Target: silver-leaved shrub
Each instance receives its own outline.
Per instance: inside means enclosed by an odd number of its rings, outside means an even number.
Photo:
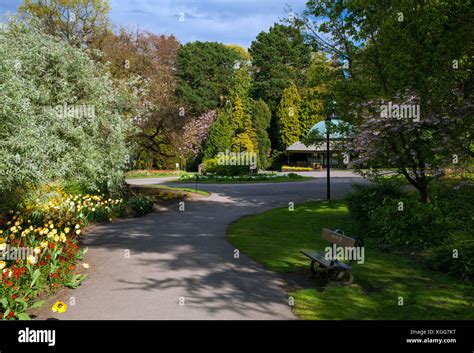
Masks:
[[[0,28],[0,199],[2,206],[14,203],[41,185],[52,183],[64,184],[72,181],[86,188],[92,188],[105,184],[111,189],[119,187],[123,181],[123,171],[128,154],[127,139],[132,129],[126,103],[138,97],[124,97],[124,90],[114,84],[106,68],[91,59],[85,50],[74,48],[64,41],[45,34],[40,23],[33,19],[22,20],[14,18]]]

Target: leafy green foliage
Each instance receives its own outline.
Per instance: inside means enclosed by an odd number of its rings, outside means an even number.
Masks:
[[[234,130],[232,120],[232,112],[228,109],[220,109],[216,120],[212,126],[209,133],[209,137],[206,143],[204,150],[204,158],[211,158],[215,156],[220,152],[224,152],[231,149],[232,145],[232,141]]]
[[[153,211],[154,204],[153,200],[149,197],[145,196],[132,196],[134,197],[130,197],[127,201],[127,205],[132,208],[132,209],[137,217],[143,216]]]
[[[219,164],[219,157],[208,159],[204,160],[203,173],[209,173],[224,176],[239,176],[251,173],[250,172],[250,167],[246,165],[227,165]]]
[[[271,118],[271,112],[267,104],[263,100],[259,100],[254,102],[252,109],[253,122],[254,128],[256,132],[258,144],[258,165],[263,169],[267,168],[271,164],[269,159],[271,150],[271,142],[269,137],[269,133]]]
[[[269,105],[271,110],[274,111],[280,101],[283,91],[290,86],[291,82],[295,82],[299,85],[302,85],[304,81],[304,69],[309,66],[310,58],[310,48],[304,43],[304,39],[300,31],[296,28],[280,24],[276,24],[267,32],[261,32],[252,44],[249,51],[252,57],[252,63],[256,70],[254,79],[253,94],[254,98],[263,100]]]
[[[18,10],[36,16],[42,20],[48,33],[62,38],[72,44],[78,46],[85,45],[89,45],[94,41],[99,41],[104,38],[111,27],[108,18],[110,10],[109,0],[51,0],[47,1],[37,0],[25,0]]]
[[[120,189],[123,179],[123,170],[128,150],[126,138],[132,131],[130,123],[124,119],[122,114],[136,97],[124,89],[116,89],[104,67],[91,60],[86,52],[44,34],[41,26],[34,20],[26,22],[12,20],[7,27],[0,30],[0,73],[2,87],[0,94],[0,183],[2,207],[20,201],[14,196],[23,195],[39,185],[55,181],[64,182],[73,181],[92,189],[105,184],[111,189]]]
[[[403,184],[395,179],[377,179],[374,183],[368,184],[353,184],[354,192],[350,193],[345,197],[348,204],[351,219],[358,228],[359,232],[369,232],[369,216],[372,211],[381,206],[386,198],[393,199],[401,198],[403,195],[401,188]]]
[[[240,57],[236,51],[219,43],[198,41],[186,44],[179,49],[176,60],[176,64],[178,81],[177,93],[179,97],[189,104],[191,108],[191,113],[198,115],[210,110],[218,108],[221,104],[224,97],[228,97],[234,81],[234,66],[236,61],[239,61]]]
[[[367,234],[378,238],[384,243],[395,247],[410,248],[425,248],[439,243],[442,235],[437,229],[443,228],[442,220],[442,216],[437,208],[432,204],[422,203],[415,197],[407,195],[403,197],[394,199],[387,198],[377,207],[370,212],[368,225],[370,230]]]
[[[276,113],[276,119],[277,137],[279,144],[279,149],[283,151],[293,143],[298,141],[301,135],[299,116],[300,112],[301,97],[300,96],[296,86],[292,83],[288,88],[283,91],[283,95]]]
[[[335,2],[311,0],[307,3],[305,23],[308,28],[308,39],[317,46],[328,51],[339,65],[345,79],[338,81],[335,89],[339,115],[361,124],[352,148],[360,158],[360,163],[398,169],[419,192],[421,200],[427,204],[430,200],[428,189],[428,175],[438,173],[442,168],[453,167],[453,155],[458,155],[461,164],[468,165],[472,158],[473,137],[471,132],[474,116],[470,111],[472,106],[473,56],[473,39],[472,4],[468,2],[455,2],[447,0],[431,1],[414,6],[410,1],[399,1],[388,4],[376,0]],[[420,108],[420,120],[381,118],[381,108],[387,101]]]
[[[333,101],[335,97],[335,84],[342,78],[341,71],[327,60],[323,52],[314,53],[313,59],[307,73],[305,89],[302,92],[302,97],[300,117],[300,128],[303,138],[307,134],[311,127],[318,122],[323,120],[332,113]]]
[[[432,202],[428,204],[420,202],[414,193],[400,188],[400,182],[389,179],[385,181],[379,181],[374,184],[355,186],[356,191],[346,196],[352,221],[362,235],[374,238],[378,243],[393,249],[409,250],[416,250],[419,255],[430,267],[467,279],[472,278],[474,273],[472,264],[472,260],[474,239],[471,230],[474,226],[474,214],[471,206],[473,202],[474,188],[471,184],[453,184],[449,182],[438,182],[433,185],[433,195]],[[457,257],[453,256],[456,249]]]
[[[232,120],[234,127],[234,137],[232,143],[232,150],[238,152],[243,151],[250,152],[254,152],[257,148],[256,133],[253,127],[252,123],[252,119],[250,115],[246,112],[245,112],[243,103],[240,97],[237,96],[234,103],[232,115]]]

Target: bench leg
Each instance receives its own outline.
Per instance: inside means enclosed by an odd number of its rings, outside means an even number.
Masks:
[[[312,272],[311,278],[316,278],[317,276],[317,272],[314,267],[316,262],[313,259],[311,262],[311,274]]]

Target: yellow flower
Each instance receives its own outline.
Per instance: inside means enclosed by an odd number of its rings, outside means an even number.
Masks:
[[[14,233],[18,232],[18,230],[16,226],[14,226],[10,228],[10,230],[13,234]]]
[[[52,307],[52,311],[54,312],[61,313],[59,314],[66,312],[67,308],[67,304],[61,301],[57,301]]]
[[[0,270],[4,269],[6,266],[6,262],[2,260],[0,262]]]
[[[65,241],[66,243],[66,239],[67,240],[65,235],[63,234],[61,234],[60,237],[60,241],[64,243]]]
[[[37,255],[41,253],[41,248],[40,247],[36,247],[35,249],[34,247],[34,253]]]
[[[75,229],[79,229],[80,227],[79,223],[78,225],[77,223],[75,226]]]
[[[36,258],[34,256],[30,255],[28,257],[27,255],[27,260],[28,264],[34,265],[36,262]]]
[[[42,248],[46,248],[48,245],[48,241],[43,241],[40,243],[40,247]]]
[[[3,273],[7,273],[7,276],[10,278],[13,274],[13,272],[9,269],[5,268],[3,271]]]
[[[3,234],[3,230],[0,230],[0,235]]]
[[[64,230],[64,231],[67,235],[70,231],[70,228],[68,227],[67,226]]]
[[[4,243],[7,241],[2,237],[0,237],[0,243]]]
[[[5,243],[1,243],[0,241],[0,251],[2,252],[6,250],[7,244]]]
[[[91,267],[90,264],[86,263],[83,263],[83,267],[87,269],[89,269]]]
[[[59,236],[58,235],[54,235],[54,241],[57,242],[59,241]]]
[[[78,235],[82,234],[81,233],[81,231],[79,228],[78,231],[77,229],[75,233]]]

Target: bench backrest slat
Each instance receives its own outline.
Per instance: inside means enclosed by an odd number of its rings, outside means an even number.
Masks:
[[[341,247],[354,247],[356,242],[356,240],[341,234],[332,231],[324,228],[322,232],[321,238],[333,244],[335,244]]]

